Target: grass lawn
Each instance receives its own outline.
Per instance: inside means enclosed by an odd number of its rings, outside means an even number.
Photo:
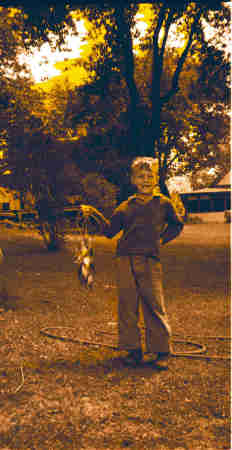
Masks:
[[[92,292],[80,287],[71,253],[67,248],[55,253],[47,253],[39,236],[32,233],[1,228],[0,245],[7,253],[2,269],[2,275],[6,280],[10,301],[0,313],[0,449],[5,450],[17,449],[22,450],[79,450],[83,449],[94,450],[130,448],[135,449],[179,450],[230,449],[230,361],[221,359],[174,357],[170,358],[169,371],[160,372],[151,367],[133,369],[124,367],[120,358],[124,355],[106,347],[83,346],[77,343],[51,339],[40,334],[41,329],[55,326],[54,333],[75,339],[79,337],[108,344],[116,342],[114,332],[117,319],[117,302],[114,275],[114,261],[112,257],[116,242],[99,237],[95,238],[96,260],[96,280]],[[229,243],[230,227],[226,224],[202,224],[198,225],[186,225],[181,236],[162,249],[166,301],[173,333],[182,336],[196,336],[191,340],[207,345],[208,356],[225,356],[229,354],[230,342],[208,337],[230,335]],[[180,350],[185,351],[190,349],[184,346]]]

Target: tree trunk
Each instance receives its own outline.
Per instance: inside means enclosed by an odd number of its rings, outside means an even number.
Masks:
[[[122,71],[127,85],[129,97],[128,114],[129,129],[128,132],[128,140],[130,147],[130,152],[134,156],[143,154],[142,145],[141,145],[144,140],[144,134],[145,118],[144,111],[141,105],[140,95],[135,80],[135,68],[133,50],[133,44],[131,32],[131,26],[126,17],[125,7],[120,5],[119,7],[115,8],[115,21],[117,25],[118,32],[118,39],[122,57]]]
[[[44,241],[46,247],[48,251],[56,251],[60,249],[60,243],[58,235],[57,227],[57,223],[50,223],[47,221],[41,221],[40,219],[40,222],[39,229]]]
[[[160,190],[162,194],[168,197],[170,197],[170,194],[167,187],[166,182],[166,175],[164,175],[162,174],[159,178],[159,182]]]
[[[36,208],[38,212],[39,230],[43,238],[46,248],[50,251],[54,251],[59,250],[60,246],[57,223],[58,210],[57,205],[52,203],[49,199],[44,197],[37,201]]]

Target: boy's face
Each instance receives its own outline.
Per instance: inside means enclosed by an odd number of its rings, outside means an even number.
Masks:
[[[132,174],[131,179],[132,184],[136,186],[138,193],[148,196],[152,195],[155,187],[156,183],[155,177],[151,169],[139,169],[137,170],[135,169]]]

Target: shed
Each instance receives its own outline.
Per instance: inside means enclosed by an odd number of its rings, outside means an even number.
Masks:
[[[229,171],[222,179],[219,183],[208,188],[200,189],[195,191],[189,192],[181,193],[181,197],[186,208],[188,212],[192,213],[211,212],[221,212],[231,209],[231,176]]]

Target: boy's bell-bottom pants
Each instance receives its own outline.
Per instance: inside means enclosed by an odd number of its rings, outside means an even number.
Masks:
[[[166,352],[170,352],[170,340],[171,330],[169,325],[165,308],[164,301],[162,278],[162,269],[161,264],[152,258],[143,256],[122,256],[116,258],[116,273],[118,293],[118,318],[119,348],[127,350],[141,348],[141,336],[140,329],[138,325],[139,319],[139,304],[141,304],[144,319],[146,352],[151,353]]]

